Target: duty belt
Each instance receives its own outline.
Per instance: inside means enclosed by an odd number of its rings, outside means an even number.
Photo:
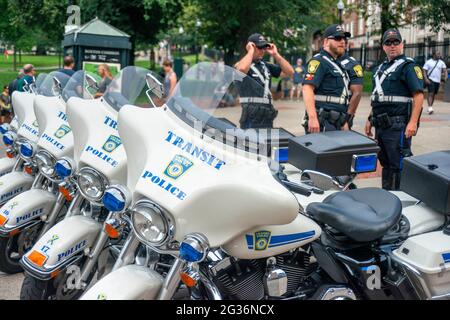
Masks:
[[[409,97],[401,96],[386,96],[372,95],[371,98],[371,100],[375,102],[379,102],[383,103],[384,102],[388,102],[407,103],[412,102],[413,99]]]
[[[251,97],[241,97],[240,100],[241,103],[250,103],[267,104],[271,104],[271,99],[267,98]]]
[[[321,95],[315,95],[315,101],[323,102],[332,103],[343,105],[346,105],[347,103],[347,99],[344,97],[331,96]]]
[[[386,129],[391,127],[393,123],[407,123],[409,119],[406,115],[390,116],[386,113],[375,116],[372,116],[370,119],[371,124],[375,127],[377,128],[381,128]]]

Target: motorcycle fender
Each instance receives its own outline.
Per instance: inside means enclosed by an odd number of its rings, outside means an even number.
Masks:
[[[1,177],[0,178],[0,207],[9,200],[21,193],[25,191],[30,189],[34,181],[34,177],[30,175],[23,172],[11,172]]]
[[[7,218],[6,222],[0,229],[0,234],[3,231],[9,232],[43,215],[49,214],[54,207],[57,197],[55,194],[41,189],[31,189],[20,194],[7,202],[0,210],[0,214]]]
[[[5,175],[11,172],[17,160],[16,158],[12,158],[4,157],[0,159],[0,177]]]
[[[81,297],[81,300],[155,300],[163,284],[163,277],[156,272],[144,266],[129,265],[116,270],[100,280]]]
[[[28,253],[24,256],[24,260],[36,268],[36,266],[29,257],[35,252],[39,253],[45,257],[44,264],[37,267],[42,271],[54,270],[64,264],[67,260],[83,251],[92,247],[102,228],[102,224],[88,217],[77,215],[63,220],[54,226],[42,236]]]

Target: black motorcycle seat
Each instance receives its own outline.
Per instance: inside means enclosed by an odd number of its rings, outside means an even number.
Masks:
[[[337,230],[353,240],[359,242],[370,242],[381,238],[401,219],[402,207],[401,202],[398,197],[385,190],[376,188],[365,188],[335,193],[329,196],[321,203],[316,202],[308,205],[306,211],[314,220],[327,225]]]

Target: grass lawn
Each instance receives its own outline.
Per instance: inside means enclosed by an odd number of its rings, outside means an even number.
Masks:
[[[25,64],[30,63],[34,65],[38,69],[40,68],[57,67],[59,63],[59,56],[46,56],[26,55],[22,55],[22,63],[20,63],[17,55],[17,67],[20,68]],[[13,57],[11,54],[7,60],[5,56],[0,56],[0,69],[9,69],[11,72],[13,69]]]
[[[367,92],[368,93],[372,92],[372,82],[373,72],[369,71],[365,71],[364,73],[364,77],[363,92]]]

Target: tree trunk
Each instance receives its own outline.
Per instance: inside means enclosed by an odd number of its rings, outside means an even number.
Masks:
[[[14,45],[13,48],[14,52],[13,57],[13,70],[16,71],[17,71],[17,59],[16,48]]]
[[[19,49],[19,64],[22,64],[22,51],[23,50]]]

